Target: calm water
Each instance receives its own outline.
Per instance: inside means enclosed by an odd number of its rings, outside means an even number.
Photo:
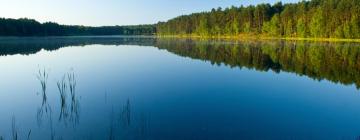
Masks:
[[[226,41],[159,39],[148,37],[66,37],[62,38],[0,38],[0,139],[39,140],[60,140],[97,139],[175,140],[266,139],[356,139],[360,136],[360,56],[360,44],[348,43],[331,43],[285,42],[280,41],[264,42],[244,41],[238,42]]]

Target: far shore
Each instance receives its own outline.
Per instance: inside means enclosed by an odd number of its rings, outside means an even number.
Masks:
[[[190,35],[157,35],[158,37],[171,38],[188,38],[207,39],[221,39],[240,40],[280,40],[299,41],[308,41],[327,42],[356,42],[360,43],[360,39],[354,39],[336,38],[311,38],[293,37],[275,37],[260,35],[246,35],[228,36],[208,36]]]

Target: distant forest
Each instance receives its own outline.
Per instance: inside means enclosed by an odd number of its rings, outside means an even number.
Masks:
[[[283,4],[280,2],[273,5],[267,4],[260,4],[256,6],[238,7],[232,7],[224,9],[218,8],[207,12],[197,13],[177,17],[166,22],[160,22],[157,26],[157,35],[181,35],[204,36],[209,36],[213,37],[220,36],[227,36],[250,35],[278,37],[291,37],[314,38],[360,38],[360,0],[311,0],[295,3]]]
[[[88,26],[62,25],[52,22],[40,23],[31,19],[10,19],[0,18],[0,36],[70,36],[93,35],[152,35],[156,34],[160,36],[172,35],[179,36],[221,37],[255,36],[274,37],[320,38],[335,38],[360,39],[360,0],[306,0],[296,3],[288,3],[284,4],[280,2],[273,4],[275,5],[263,4],[237,7],[233,6],[225,9],[219,8],[206,12],[196,13],[177,17],[168,21],[150,25],[116,26],[90,27]]]
[[[23,18],[21,19],[10,19],[0,18],[0,36],[65,36],[98,35],[150,35],[154,34],[156,29],[154,25],[145,25],[123,26],[111,26],[95,27],[68,25],[60,25],[56,23],[51,22],[41,23],[37,21],[30,19]]]

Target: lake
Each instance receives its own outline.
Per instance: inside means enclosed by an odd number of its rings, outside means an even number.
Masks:
[[[360,44],[293,41],[241,41],[159,38],[143,36],[109,36],[99,37],[84,37],[13,38],[0,38],[0,139],[10,140],[55,140],[104,139],[113,140],[117,139],[140,140],[215,140],[254,139],[274,140],[287,139],[359,139],[360,133]]]

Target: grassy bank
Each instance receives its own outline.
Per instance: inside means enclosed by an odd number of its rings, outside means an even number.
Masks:
[[[158,37],[167,38],[187,38],[206,39],[220,39],[239,40],[280,40],[299,41],[308,41],[327,42],[359,42],[360,44],[360,39],[354,39],[336,38],[310,38],[292,37],[274,37],[263,35],[257,35],[241,34],[243,35],[231,36],[208,36],[190,35],[157,35]]]

